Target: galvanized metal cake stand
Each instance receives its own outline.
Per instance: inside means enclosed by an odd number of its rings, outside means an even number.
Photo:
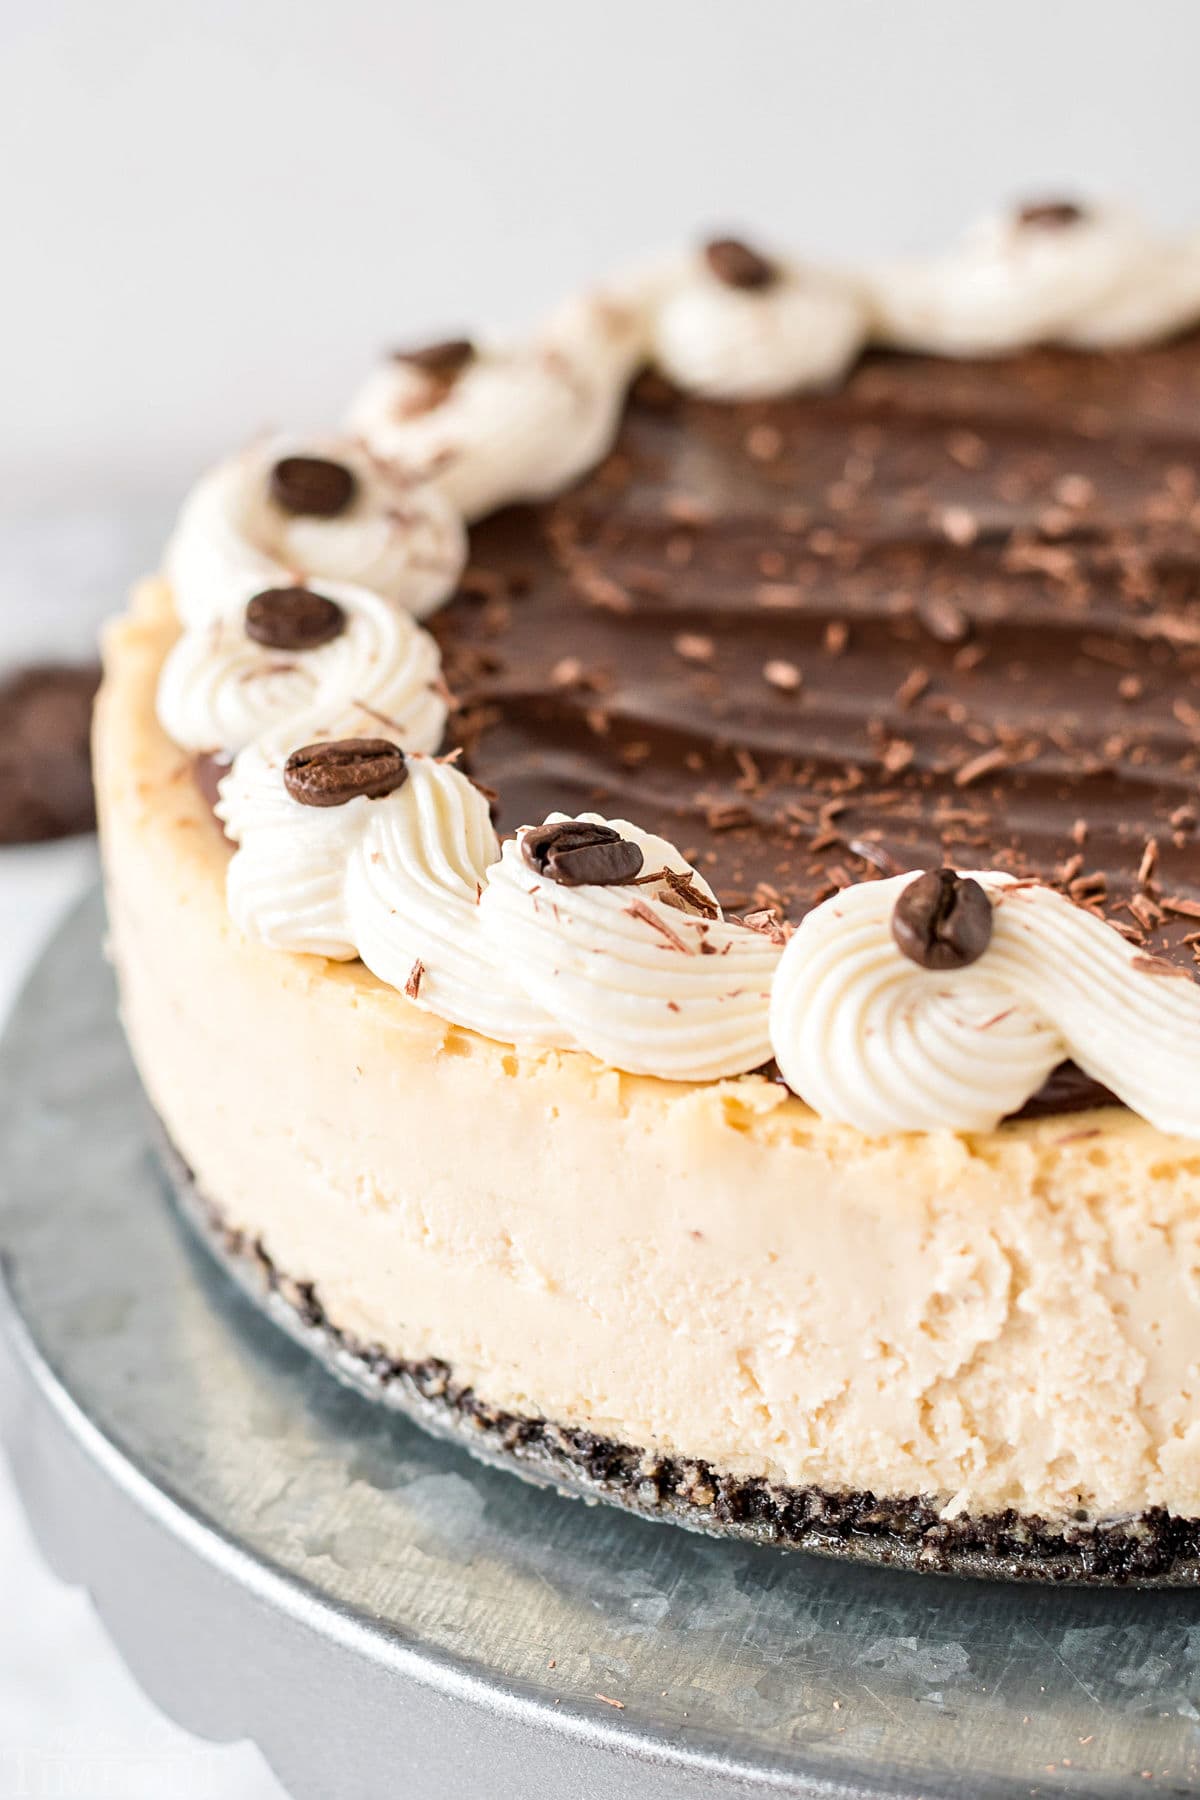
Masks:
[[[519,1483],[348,1390],[274,1328],[215,1267],[168,1205],[145,1106],[116,1022],[111,980],[101,960],[102,907],[92,897],[58,934],[19,1006],[0,1057],[3,1434],[44,1554],[64,1579],[87,1587],[121,1652],[154,1701],[186,1727],[215,1739],[253,1738],[298,1800],[520,1800],[782,1795],[988,1800],[1022,1795],[1200,1794],[1200,1594],[1009,1588],[857,1567],[697,1537]]]

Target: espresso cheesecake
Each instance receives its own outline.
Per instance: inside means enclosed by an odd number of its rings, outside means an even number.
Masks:
[[[723,238],[563,305],[523,344],[449,341],[401,349],[372,374],[338,434],[255,443],[199,482],[155,576],[109,632],[95,746],[107,885],[125,1023],[147,1091],[213,1230],[349,1368],[429,1423],[526,1472],[701,1528],[906,1562],[1056,1578],[1194,1580],[1200,1570],[1200,485],[1200,253],[1112,210],[1052,202],[990,222],[942,257],[826,272]]]

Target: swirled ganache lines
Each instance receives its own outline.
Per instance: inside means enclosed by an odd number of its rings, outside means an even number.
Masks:
[[[529,343],[505,349],[460,338],[400,352],[361,392],[342,438],[261,443],[204,477],[185,506],[166,558],[183,634],[164,666],[157,703],[164,730],[188,750],[238,752],[217,808],[238,847],[229,869],[229,908],[245,932],[274,947],[362,961],[421,1007],[505,1041],[587,1051],[618,1068],[683,1081],[745,1073],[774,1055],[788,1083],[819,1112],[869,1131],[988,1128],[1023,1103],[1067,1056],[1160,1129],[1200,1137],[1200,989],[1052,890],[987,871],[962,886],[950,870],[923,877],[898,926],[894,902],[913,877],[855,885],[810,911],[789,943],[724,916],[709,887],[669,842],[595,813],[555,814],[499,846],[483,795],[449,762],[432,760],[448,715],[436,645],[415,622],[453,594],[466,559],[465,518],[561,492],[611,449],[630,377],[649,360],[688,393],[729,400],[773,397],[838,379],[868,340],[950,354],[999,354],[1028,344],[1123,345],[1171,334],[1200,319],[1200,241],[1164,242],[1117,210],[1052,201],[987,224],[951,254],[848,276],[801,267],[728,238],[567,303]],[[306,743],[311,762],[288,773],[290,756]],[[383,748],[344,746],[379,732]]]
[[[1052,890],[992,871],[965,877],[986,893],[994,911],[985,946],[959,967],[920,967],[903,948],[895,917],[907,891],[927,877],[907,875],[851,886],[804,917],[784,952],[771,997],[771,1037],[775,1057],[789,1086],[823,1116],[874,1134],[911,1130],[988,1130],[1020,1106],[1067,1056],[1165,1133],[1200,1138],[1200,989],[1182,971],[1143,956],[1107,924]]]

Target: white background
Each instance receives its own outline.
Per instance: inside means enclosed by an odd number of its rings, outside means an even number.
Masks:
[[[584,7],[569,0],[422,0],[0,0],[0,251],[4,272],[0,346],[0,480],[10,498],[176,484],[202,459],[267,422],[310,424],[332,417],[377,348],[418,331],[521,317],[612,260],[711,225],[747,223],[821,255],[939,243],[983,204],[1028,191],[1128,192],[1165,220],[1199,219],[1195,119],[1200,10],[1191,0],[1010,0],[986,7],[970,0],[608,0]]]
[[[968,0],[741,0],[610,0],[584,8],[567,0],[406,3],[394,0],[0,0],[0,661],[36,640],[78,642],[73,625],[117,604],[124,579],[152,555],[160,517],[203,461],[263,426],[330,422],[377,349],[422,333],[518,322],[600,267],[702,229],[741,225],[816,255],[852,256],[943,242],[980,207],[1018,195],[1119,194],[1164,222],[1198,224],[1200,8],[1193,0],[1012,0],[985,8]],[[0,1794],[120,1795],[106,1752],[170,1749],[102,1647],[81,1598],[58,1593],[41,1573],[0,1483]],[[51,910],[85,874],[78,848],[0,856],[0,996]],[[223,1751],[174,1769],[177,1790],[241,1800],[268,1791],[248,1751]],[[16,1787],[12,1748],[40,1753],[44,1786]]]

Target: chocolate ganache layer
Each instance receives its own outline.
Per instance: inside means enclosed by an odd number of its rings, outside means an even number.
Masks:
[[[551,504],[510,510],[475,528],[464,589],[433,622],[459,709],[452,727],[475,779],[497,792],[497,826],[506,831],[555,809],[626,815],[676,841],[732,909],[773,908],[794,920],[849,881],[942,864],[1007,870],[1056,885],[1180,973],[1195,974],[1200,933],[1200,468],[1200,335],[1159,348],[1110,354],[1039,351],[991,362],[871,355],[838,391],[734,406],[687,399],[647,376],[633,390],[615,451],[588,479]],[[1102,1096],[1092,1083],[1058,1077],[1053,1110]]]

